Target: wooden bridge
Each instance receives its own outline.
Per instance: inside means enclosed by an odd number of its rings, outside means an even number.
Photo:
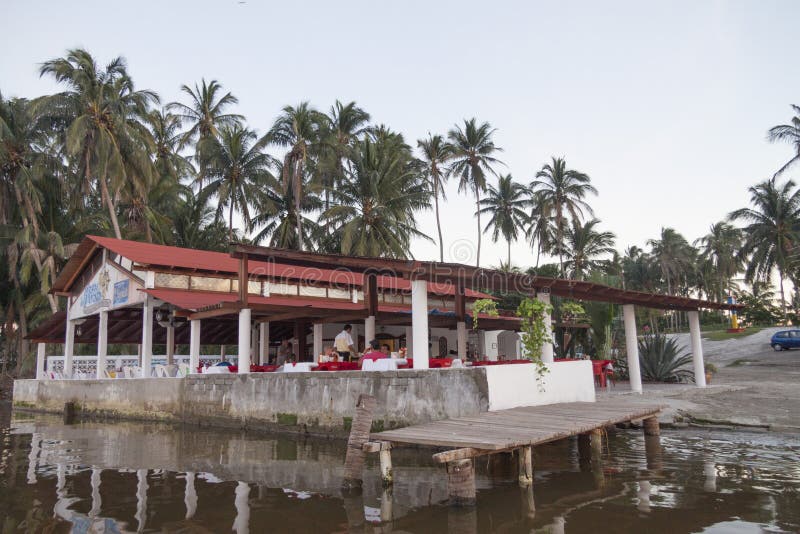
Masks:
[[[475,503],[475,491],[473,458],[497,453],[517,451],[520,485],[531,486],[533,479],[532,447],[546,443],[575,436],[594,449],[601,448],[604,427],[643,419],[645,435],[659,436],[658,415],[664,406],[645,403],[630,395],[590,403],[565,403],[488,412],[473,416],[438,421],[370,434],[368,432],[374,400],[370,397],[361,397],[348,446],[345,479],[351,482],[359,480],[363,461],[349,462],[351,455],[355,457],[372,452],[380,452],[381,470],[385,485],[392,484],[391,449],[400,446],[424,446],[447,450],[433,454],[434,460],[447,465],[451,504],[468,505]]]

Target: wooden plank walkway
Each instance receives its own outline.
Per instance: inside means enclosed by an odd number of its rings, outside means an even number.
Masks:
[[[582,434],[613,424],[656,416],[664,407],[660,405],[648,404],[631,396],[621,396],[616,398],[600,400],[594,403],[565,403],[532,407],[524,407],[484,413],[473,416],[438,421],[371,434],[371,440],[400,444],[410,444],[436,447],[469,448],[487,451],[499,451],[540,444]]]

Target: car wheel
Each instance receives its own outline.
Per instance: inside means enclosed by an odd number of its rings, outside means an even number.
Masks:
[[[783,346],[777,343],[773,345],[773,349],[776,351],[781,351],[784,349]]]

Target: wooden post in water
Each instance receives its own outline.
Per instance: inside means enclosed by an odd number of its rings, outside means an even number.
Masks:
[[[381,478],[383,486],[386,487],[393,485],[393,472],[391,456],[391,451],[387,444],[386,449],[382,448],[379,454]]]
[[[519,457],[518,465],[519,471],[518,482],[521,487],[526,487],[532,485],[533,481],[533,471],[532,450],[532,446],[525,446],[517,450]]]
[[[643,427],[645,436],[660,436],[660,426],[658,420],[658,418],[654,416],[655,417],[649,417],[644,419],[643,423]]]
[[[357,402],[355,416],[353,420],[347,446],[342,485],[343,489],[361,488],[362,484],[362,474],[364,463],[365,453],[362,446],[368,441],[376,402],[374,397],[361,394]]]
[[[591,445],[593,454],[600,455],[602,454],[603,444],[603,436],[604,428],[598,428],[591,431]]]
[[[473,459],[463,459],[452,461],[447,464],[448,485],[449,499],[450,504],[456,506],[474,506],[476,501],[475,473]]]

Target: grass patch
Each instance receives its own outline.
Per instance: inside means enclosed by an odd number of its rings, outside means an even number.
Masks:
[[[723,340],[740,338],[749,336],[759,332],[767,327],[759,326],[753,326],[747,328],[744,332],[734,333],[729,333],[723,330],[715,331],[705,332],[701,335],[710,341],[723,341]]]
[[[297,424],[298,418],[296,414],[278,413],[277,416],[277,421],[279,425],[293,426]]]

